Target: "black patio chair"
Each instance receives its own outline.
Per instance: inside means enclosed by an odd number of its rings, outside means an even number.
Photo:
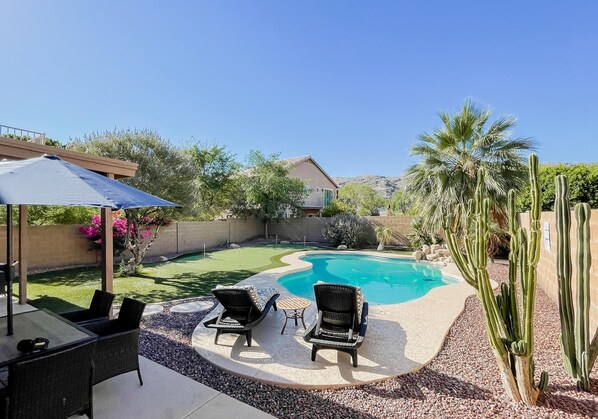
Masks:
[[[368,308],[368,303],[364,301],[359,289],[353,286],[340,284],[328,284],[323,283],[313,285],[318,313],[316,318],[303,334],[304,341],[312,344],[311,360],[315,361],[317,351],[321,349],[332,349],[351,354],[354,368],[358,366],[357,350],[362,344],[365,338],[367,328]]]
[[[204,322],[204,326],[208,328],[212,328],[217,330],[214,342],[217,345],[219,336],[225,333],[244,334],[247,342],[247,346],[251,348],[252,340],[252,330],[265,318],[271,307],[277,311],[276,300],[279,296],[278,290],[274,288],[256,288],[252,286],[232,286],[224,287],[220,286],[212,290],[212,292],[223,307],[218,316],[209,319]]]
[[[77,413],[86,414],[89,418],[93,418],[92,386],[93,364],[92,360],[96,342],[91,341],[71,348],[32,359],[15,363],[9,366],[8,386],[0,390],[0,410],[2,418],[67,418]]]
[[[95,290],[89,309],[84,309],[61,313],[60,316],[74,323],[81,323],[98,320],[108,320],[113,301],[115,297],[114,294],[99,290]]]
[[[95,369],[93,383],[94,385],[105,380],[121,374],[136,370],[140,384],[144,384],[141,376],[138,356],[140,323],[145,306],[145,303],[129,298],[124,298],[117,319],[103,320],[83,324],[84,327],[99,336],[93,360]]]

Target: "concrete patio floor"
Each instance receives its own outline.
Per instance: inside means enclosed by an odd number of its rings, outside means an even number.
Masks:
[[[457,283],[434,288],[423,297],[405,303],[386,305],[370,305],[367,337],[358,352],[360,365],[356,368],[352,367],[350,355],[332,350],[322,350],[318,352],[315,363],[311,361],[311,346],[302,339],[303,326],[289,323],[283,335],[281,331],[284,321],[283,311],[271,311],[263,322],[253,330],[253,347],[247,348],[244,336],[229,334],[221,335],[218,345],[214,345],[215,330],[205,328],[201,322],[193,333],[192,345],[202,357],[213,364],[233,374],[280,386],[303,388],[330,388],[369,383],[416,371],[426,365],[437,355],[452,324],[462,311],[466,298],[474,294],[473,288],[463,281]],[[258,287],[277,287],[281,293],[280,300],[293,295],[276,281],[285,274],[311,268],[310,264],[299,259],[307,253],[317,252],[297,252],[282,259],[291,265],[263,272],[244,280],[240,284],[252,284]],[[305,319],[307,325],[315,318],[316,312],[313,303],[306,311]],[[458,270],[454,269],[443,269],[443,273],[459,279]],[[358,252],[377,256],[381,253]],[[208,317],[219,310],[218,306]]]
[[[124,418],[155,419],[235,418],[241,416],[245,419],[263,419],[273,417],[209,387],[188,378],[159,364],[140,356],[140,363],[144,384],[140,387],[136,372],[126,373],[98,384],[93,388],[94,418],[99,419],[120,419]],[[15,314],[23,312],[37,310],[33,306],[14,303],[13,310]],[[1,296],[0,301],[0,321],[6,321],[1,317],[6,317],[6,296]],[[81,415],[74,415],[70,419],[79,419]]]
[[[144,384],[140,386],[135,372],[120,375],[94,386],[94,418],[99,419],[120,419],[124,418],[159,419],[232,418],[241,416],[245,419],[261,419],[273,417],[224,394],[175,372],[143,357],[139,357]],[[82,418],[78,415],[73,415],[71,419]]]

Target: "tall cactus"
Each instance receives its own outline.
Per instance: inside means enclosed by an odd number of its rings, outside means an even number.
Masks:
[[[489,200],[486,195],[484,178],[486,174],[484,169],[479,169],[475,196],[467,208],[459,207],[444,218],[444,230],[447,243],[456,264],[467,283],[474,287],[481,302],[486,323],[487,335],[498,365],[504,388],[514,402],[523,402],[528,405],[535,405],[539,393],[544,390],[548,382],[548,375],[543,371],[537,384],[535,378],[535,367],[533,357],[534,343],[533,324],[537,270],[540,248],[540,214],[541,193],[537,176],[538,170],[538,157],[533,153],[529,158],[530,188],[532,202],[529,238],[526,230],[518,226],[515,204],[516,198],[515,191],[509,191],[508,198],[509,226],[511,237],[511,245],[509,257],[509,283],[502,283],[498,295],[494,294],[487,269],[487,251],[489,235]],[[518,278],[521,278],[521,303],[518,296]],[[464,252],[461,251],[460,236],[462,240]]]
[[[572,292],[572,274],[570,232],[571,228],[568,178],[560,174],[555,180],[556,188],[555,207],[557,235],[557,271],[559,291],[559,307],[561,326],[560,342],[565,370],[577,383],[578,388],[586,391],[590,391],[590,382],[589,375],[598,355],[598,328],[590,342],[589,318],[590,300],[590,270],[591,264],[590,241],[590,220],[591,210],[588,204],[582,203],[575,205],[575,214],[577,223],[576,236],[577,245],[576,258],[576,276],[577,280],[576,295],[577,304],[574,308]]]

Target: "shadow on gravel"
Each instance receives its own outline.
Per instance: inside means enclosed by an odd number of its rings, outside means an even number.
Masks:
[[[424,368],[415,375],[411,374],[397,377],[397,381],[398,387],[393,389],[385,389],[375,386],[366,386],[362,389],[368,393],[381,397],[390,399],[409,398],[420,400],[427,399],[424,388],[431,392],[461,399],[480,400],[486,400],[493,397],[490,392],[480,387],[448,375],[430,369]]]
[[[538,404],[543,407],[560,411],[567,414],[575,414],[590,417],[598,417],[598,402],[586,399],[582,400],[568,395],[560,394],[550,394],[546,395],[541,395]]]
[[[375,419],[376,416],[352,408],[327,398],[323,392],[282,388],[231,375],[215,367],[201,357],[191,346],[191,337],[195,327],[208,311],[189,314],[161,313],[143,317],[139,353],[149,359],[238,400],[277,417],[310,418],[352,418]],[[164,304],[167,309],[173,304]]]

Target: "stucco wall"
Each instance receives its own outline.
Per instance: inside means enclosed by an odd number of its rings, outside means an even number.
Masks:
[[[555,216],[554,212],[543,212],[541,220],[542,238],[540,255],[540,259],[538,267],[538,285],[556,302],[558,302],[558,283],[556,267],[556,248],[557,242],[556,237]],[[591,270],[590,289],[591,307],[590,311],[592,336],[598,324],[598,210],[593,210],[591,216],[591,221],[590,225],[591,233],[591,243],[592,265]],[[572,214],[571,243],[573,270],[573,289],[574,297],[576,294],[575,261],[576,242],[575,237],[576,222],[574,214]],[[529,218],[528,214],[520,214],[521,225],[529,229]],[[546,221],[549,226],[549,249],[545,244],[544,229]]]
[[[304,161],[294,166],[289,169],[289,176],[298,178],[306,181],[312,191],[306,199],[304,205],[306,207],[314,207],[323,208],[323,193],[322,188],[331,189],[333,192],[333,196],[336,196],[336,187],[322,172],[317,166],[310,161]],[[318,188],[320,189],[318,193]]]
[[[263,223],[254,220],[230,219],[222,221],[194,222],[185,222],[175,223],[162,228],[156,241],[148,251],[147,256],[171,255],[185,253],[190,253],[203,250],[204,243],[209,248],[221,245],[227,241],[232,242],[241,242],[263,234]],[[89,242],[78,232],[79,226],[73,225],[58,225],[54,226],[29,226],[28,231],[30,247],[28,258],[28,270],[58,268],[67,266],[90,265],[99,263],[100,257],[97,251],[89,249]],[[6,227],[0,227],[0,261],[5,261],[6,255]],[[18,235],[15,228],[13,247],[16,261],[19,259],[18,250]]]
[[[278,234],[280,239],[288,239],[294,241],[301,241],[305,240],[315,242],[325,242],[322,231],[331,218],[307,217],[302,218],[284,219],[277,222],[269,223],[269,234],[274,235]],[[410,223],[413,217],[409,216],[372,216],[367,218],[373,227],[377,225],[383,225],[389,227],[393,232],[392,244],[406,247],[410,245],[406,235],[411,231]],[[375,237],[372,235],[367,239],[371,243],[376,243]]]

